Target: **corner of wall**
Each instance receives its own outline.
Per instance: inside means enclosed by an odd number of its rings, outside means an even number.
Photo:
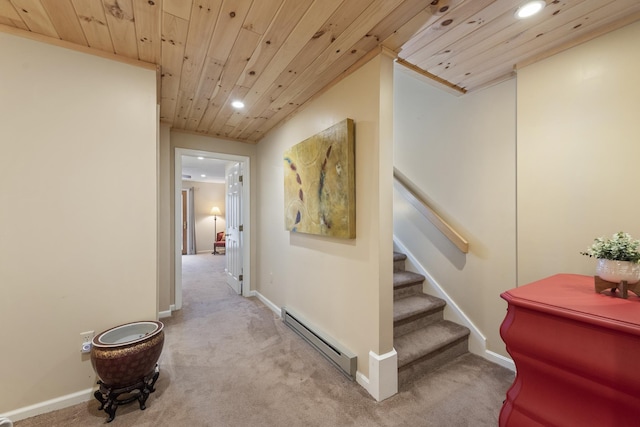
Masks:
[[[356,381],[372,395],[379,402],[384,400],[398,393],[398,380],[397,353],[394,348],[392,351],[379,355],[370,350],[369,355],[369,378],[365,377],[359,370],[356,375]]]

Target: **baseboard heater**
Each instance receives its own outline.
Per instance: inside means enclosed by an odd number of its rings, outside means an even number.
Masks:
[[[297,315],[291,313],[286,307],[281,308],[283,322],[314,347],[345,375],[352,380],[355,380],[357,365],[357,356],[347,350],[341,349],[339,345],[322,336],[316,331],[312,330],[308,325],[308,323],[304,321]]]

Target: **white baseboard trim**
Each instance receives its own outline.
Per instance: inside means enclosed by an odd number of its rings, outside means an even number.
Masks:
[[[379,355],[370,350],[369,355],[369,379],[359,371],[356,374],[356,381],[379,402],[397,394],[398,390],[397,352],[394,348],[392,351]]]
[[[94,389],[92,388],[81,391],[56,398],[21,408],[3,414],[1,415],[8,418],[13,422],[25,419],[31,417],[71,406],[91,400],[93,397]]]
[[[369,391],[370,387],[370,382],[368,378],[363,374],[359,371],[357,371],[356,374],[356,382],[362,386],[365,390]]]
[[[175,311],[175,305],[171,304],[173,305],[170,305],[169,310],[159,312],[158,314],[158,318],[160,319],[170,317],[172,316],[172,312]]]
[[[488,350],[486,350],[485,359],[504,367],[514,372],[516,371],[515,364],[513,360],[509,358]]]
[[[277,315],[277,316],[282,317],[282,313],[281,308],[276,305],[271,301],[260,293],[260,292],[254,290],[250,292],[248,296],[253,296],[257,297],[257,298]]]

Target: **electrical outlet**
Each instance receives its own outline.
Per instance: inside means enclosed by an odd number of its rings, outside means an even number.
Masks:
[[[94,331],[85,331],[87,332],[82,332],[80,333],[81,341],[81,353],[88,353],[91,351],[91,347],[92,341],[95,335]]]

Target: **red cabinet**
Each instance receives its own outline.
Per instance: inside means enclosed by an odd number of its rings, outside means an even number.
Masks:
[[[499,425],[514,427],[541,426],[590,426],[605,427],[640,426],[640,297],[630,294],[628,300],[594,293],[594,277],[569,274],[559,274],[503,293],[501,297],[508,302],[508,311],[500,331],[509,353],[515,362],[517,373],[500,413]]]

